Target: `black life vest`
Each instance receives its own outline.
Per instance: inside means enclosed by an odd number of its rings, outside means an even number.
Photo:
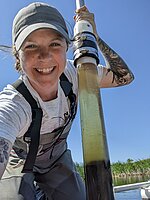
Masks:
[[[25,173],[32,172],[38,150],[40,137],[40,131],[43,114],[42,109],[38,106],[36,101],[33,97],[30,92],[27,88],[22,80],[18,79],[15,83],[12,84],[14,88],[22,94],[26,100],[30,105],[32,110],[32,121],[30,126],[28,130],[25,134],[24,137],[24,141],[28,143],[29,143],[29,150],[22,172]],[[73,92],[72,87],[72,83],[70,83],[68,79],[64,73],[60,76],[60,84],[64,92],[65,96],[69,98],[70,102],[70,117],[63,127],[62,130],[62,132],[70,121],[74,119],[76,112],[76,106],[77,108],[76,101],[76,96]]]

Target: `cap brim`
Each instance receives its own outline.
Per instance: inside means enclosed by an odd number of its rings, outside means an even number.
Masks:
[[[24,41],[33,31],[43,28],[49,28],[55,30],[66,39],[67,43],[70,43],[70,40],[68,35],[61,26],[57,25],[54,25],[46,23],[36,23],[38,24],[34,24],[27,27],[20,33],[15,43],[16,50],[18,51],[21,47]]]

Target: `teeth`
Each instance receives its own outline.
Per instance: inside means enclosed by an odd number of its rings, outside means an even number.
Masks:
[[[48,73],[52,71],[54,67],[50,67],[52,68],[42,68],[44,69],[40,68],[37,68],[37,71],[45,73]]]

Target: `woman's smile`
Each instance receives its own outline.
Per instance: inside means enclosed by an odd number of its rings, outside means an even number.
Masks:
[[[50,67],[48,68],[35,68],[38,73],[39,71],[39,73],[44,75],[51,74],[51,71],[52,73],[55,67]]]

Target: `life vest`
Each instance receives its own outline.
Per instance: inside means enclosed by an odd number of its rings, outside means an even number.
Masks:
[[[60,76],[60,84],[64,92],[65,96],[69,98],[70,102],[70,113],[68,118],[64,125],[61,127],[48,134],[44,134],[40,136],[40,131],[43,113],[42,110],[37,104],[36,100],[34,99],[22,80],[18,79],[15,83],[12,84],[16,89],[18,91],[23,95],[26,100],[30,105],[32,110],[32,121],[30,126],[28,130],[23,137],[24,138],[17,138],[13,146],[13,149],[19,158],[21,158],[25,160],[24,166],[22,172],[25,173],[32,172],[35,170],[41,173],[45,173],[45,171],[46,170],[49,170],[50,165],[56,161],[64,152],[67,148],[66,139],[70,130],[72,122],[75,116],[77,108],[76,97],[76,96],[73,92],[72,87],[72,83],[70,83],[68,79],[64,73]],[[42,146],[40,153],[38,153],[39,147],[39,145]],[[43,172],[42,169],[43,168],[45,169]],[[27,146],[29,147],[27,151]],[[43,160],[44,158],[44,163],[42,162]],[[13,153],[10,155],[13,156]],[[40,166],[42,165],[42,168]]]

